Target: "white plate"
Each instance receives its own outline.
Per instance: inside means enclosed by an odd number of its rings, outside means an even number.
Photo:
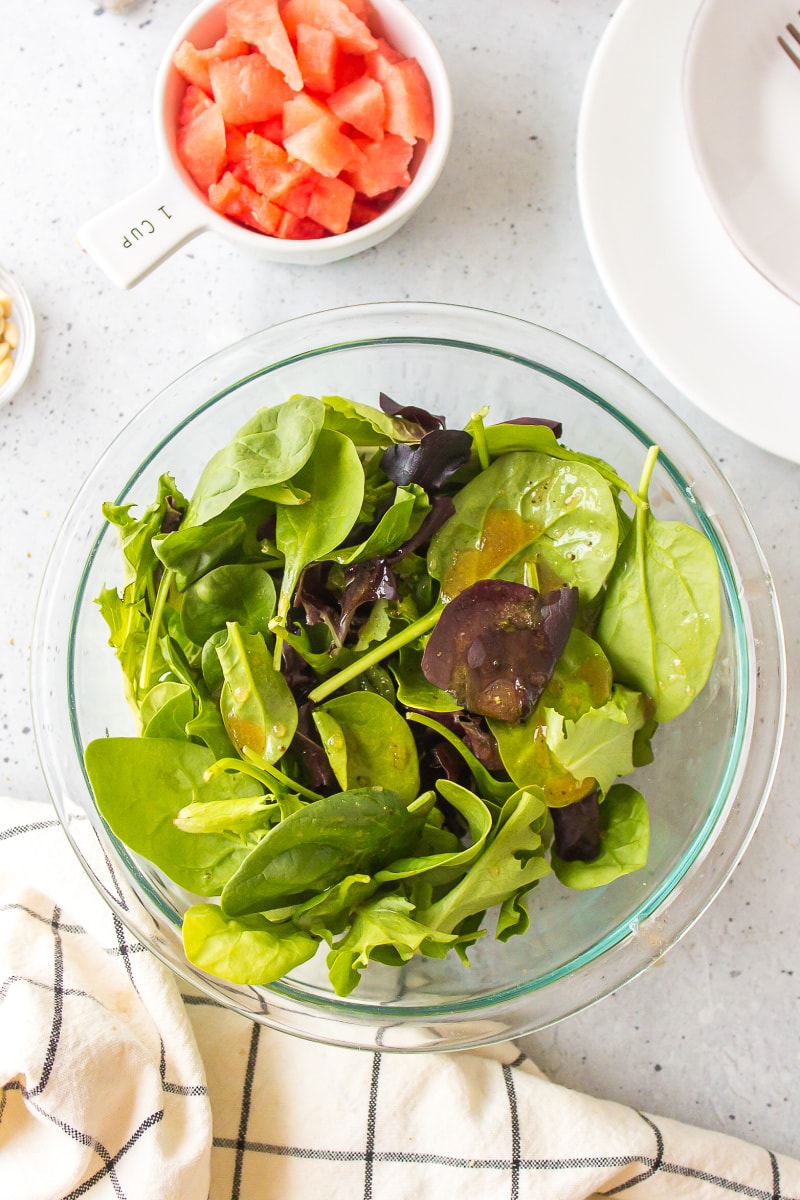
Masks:
[[[800,156],[797,152],[797,138],[800,127],[800,73],[779,46],[776,38],[796,12],[789,0],[704,0],[689,37],[684,70],[684,102],[689,136],[699,171],[719,216],[734,241],[752,264],[792,299],[800,303]]]
[[[608,26],[589,71],[580,114],[577,149],[578,190],[586,235],[596,266],[610,299],[635,339],[660,371],[702,410],[749,441],[797,463],[800,456],[800,309],[752,267],[725,232],[698,174],[688,140],[682,104],[682,64],[699,0],[623,0]]]

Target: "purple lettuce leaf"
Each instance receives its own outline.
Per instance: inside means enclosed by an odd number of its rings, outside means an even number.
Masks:
[[[417,484],[430,494],[441,489],[450,476],[470,460],[472,448],[472,438],[465,430],[434,429],[424,435],[417,444],[395,444],[386,448],[381,459],[381,468],[388,477],[399,486]]]
[[[406,429],[413,435],[416,431],[420,437],[434,429],[445,429],[445,420],[444,416],[432,414],[427,410],[419,406],[411,405],[400,405],[382,391],[379,396],[379,404],[384,413],[402,422]]]
[[[541,696],[565,647],[578,610],[578,590],[564,586],[544,594],[524,585],[500,580],[478,580],[447,604],[430,636],[422,658],[422,671],[430,683],[449,693],[470,712],[512,723],[526,720]]]
[[[590,862],[597,858],[601,850],[599,800],[597,788],[585,797],[566,806],[554,808],[550,810],[554,828],[554,847],[557,854],[563,861],[575,861]]]

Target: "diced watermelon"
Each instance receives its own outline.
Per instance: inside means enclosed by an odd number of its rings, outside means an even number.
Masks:
[[[228,164],[234,164],[244,160],[246,153],[246,136],[242,131],[235,127],[227,128],[226,139],[226,157]]]
[[[297,160],[291,160],[284,149],[251,132],[247,136],[245,157],[242,164],[245,170],[247,182],[257,191],[273,202],[299,216],[306,216],[310,196],[315,180],[319,178],[310,166]]]
[[[324,236],[326,232],[322,226],[308,217],[299,217],[290,212],[283,212],[274,235],[279,238],[295,240],[313,240]]]
[[[226,160],[226,134],[224,121],[219,107],[212,103],[187,124],[179,128],[177,138],[177,152],[188,172],[203,191],[218,181],[224,169]]]
[[[312,239],[341,234],[379,217],[409,183],[414,142],[432,136],[433,114],[430,90],[416,60],[406,58],[383,38],[372,35],[370,0],[228,0],[226,33],[209,49],[199,49],[184,41],[172,60],[187,80],[178,115],[177,154],[217,212],[260,232],[279,238]]]
[[[385,127],[388,132],[397,134],[412,145],[419,139],[429,143],[433,135],[433,104],[429,83],[417,60],[413,58],[408,58],[389,67],[382,81],[382,85],[386,102],[386,116]]]
[[[289,87],[296,92],[303,88],[303,78],[292,46],[278,8],[278,0],[232,0],[227,9],[228,30],[256,47],[276,70],[280,71]]]
[[[254,190],[236,179],[230,172],[226,172],[218,183],[211,185],[208,191],[209,201],[214,208],[222,214],[245,223],[264,233],[275,234],[283,215],[281,209]]]
[[[343,0],[347,7],[360,19],[369,26],[371,15],[371,9],[368,0]]]
[[[383,88],[377,80],[366,74],[338,90],[328,98],[328,105],[332,112],[343,121],[351,125],[370,139],[379,140],[383,137],[386,114],[386,106]]]
[[[188,83],[208,93],[211,89],[207,62],[190,42],[184,41],[178,48],[173,57],[173,64]]]
[[[209,70],[213,94],[226,123],[237,125],[266,121],[282,112],[283,105],[293,94],[280,72],[272,66],[261,53],[254,53],[227,60],[211,62]]]
[[[194,84],[188,84],[184,93],[179,111],[178,124],[183,125],[189,124],[200,113],[212,105],[213,101],[210,96],[200,87]]]
[[[343,176],[357,191],[370,198],[395,188],[406,188],[411,181],[408,168],[414,148],[398,135],[387,133],[381,141],[360,140],[358,144],[363,156],[359,163],[346,169]]]
[[[333,234],[341,234],[347,230],[355,194],[355,189],[339,178],[325,178],[318,176],[311,191],[307,211],[307,215]]]
[[[283,119],[283,111],[277,114],[268,121],[254,123],[252,130],[268,140],[281,144],[284,136]],[[303,93],[297,93],[298,96]]]
[[[282,114],[283,126],[283,140],[314,121],[326,116],[333,119],[329,108],[324,102],[302,91],[284,105]]]
[[[382,83],[390,67],[404,60],[403,56],[383,38],[379,37],[376,40],[377,44],[374,50],[365,54],[364,58],[368,72]]]
[[[346,168],[359,162],[362,156],[354,141],[341,132],[333,118],[324,116],[306,126],[284,139],[284,147],[290,155],[311,166],[322,175],[332,178],[340,174]]]
[[[201,88],[207,93],[212,93],[209,75],[209,64],[213,61],[219,61],[248,53],[247,42],[226,32],[211,48],[198,50],[190,42],[185,41],[181,44],[173,57],[173,64],[189,83]]]
[[[335,91],[337,84],[337,69],[342,52],[339,40],[330,30],[317,28],[311,25],[299,23],[296,30],[297,59],[306,87],[312,91],[327,94]]]
[[[381,195],[369,200],[357,192],[352,207],[350,217],[349,228],[356,228],[368,223],[383,213],[397,196],[399,193],[399,189]]]
[[[283,21],[290,36],[295,36],[298,24],[305,24],[328,30],[338,38],[344,50],[351,53],[363,54],[375,49],[377,43],[366,23],[354,14],[343,0],[287,0],[282,9]]]

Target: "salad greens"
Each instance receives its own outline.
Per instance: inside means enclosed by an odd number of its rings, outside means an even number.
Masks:
[[[183,916],[186,956],[201,969],[238,983],[268,985],[326,948],[329,977],[338,995],[350,993],[371,961],[400,967],[416,955],[462,957],[489,928],[501,942],[529,928],[528,896],[549,872],[570,889],[602,887],[647,861],[649,825],[646,801],[626,778],[650,759],[657,725],[682,714],[709,678],[720,632],[720,588],[714,549],[698,530],[654,517],[647,498],[658,449],[648,452],[636,487],[600,459],[567,448],[558,422],[530,417],[488,426],[483,409],[461,430],[446,430],[444,418],[381,395],[378,409],[336,396],[297,396],[256,414],[204,467],[191,498],[165,473],[152,503],[137,517],[130,505],[105,504],[104,516],[119,532],[126,581],[97,598],[137,721],[137,736],[99,738],[86,748],[86,765],[99,810],[115,836],[196,898]]]

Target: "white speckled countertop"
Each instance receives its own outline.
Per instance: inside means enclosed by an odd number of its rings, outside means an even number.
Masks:
[[[601,287],[583,236],[575,189],[575,131],[583,83],[595,48],[615,7],[614,0],[506,0],[488,16],[485,0],[412,0],[411,6],[429,23],[451,75],[457,115],[453,152],[437,189],[414,220],[390,241],[349,261],[321,268],[277,267],[252,262],[210,234],[195,240],[131,292],[118,291],[77,247],[73,233],[85,220],[149,180],[157,167],[151,121],[151,86],[164,44],[190,7],[189,0],[142,0],[122,15],[96,7],[92,0],[31,1],[6,15],[0,46],[5,146],[0,174],[0,263],[14,270],[27,286],[37,316],[39,351],[26,387],[0,411],[0,486],[3,636],[0,645],[1,792],[47,802],[31,728],[28,676],[34,606],[46,560],[66,508],[102,449],[149,397],[199,359],[250,332],[291,316],[346,303],[391,299],[448,300],[510,312],[563,332],[615,361],[658,393],[689,422],[721,465],[749,514],[774,574],[784,619],[789,665],[789,715],[781,762],[767,811],[735,875],[707,913],[657,967],[592,1009],[528,1040],[533,1057],[558,1081],[649,1110],[740,1136],[800,1158],[796,1084],[800,1062],[800,923],[796,917],[800,811],[796,801],[800,619],[795,599],[800,589],[800,468],[753,448],[709,419],[659,377],[624,328]]]

